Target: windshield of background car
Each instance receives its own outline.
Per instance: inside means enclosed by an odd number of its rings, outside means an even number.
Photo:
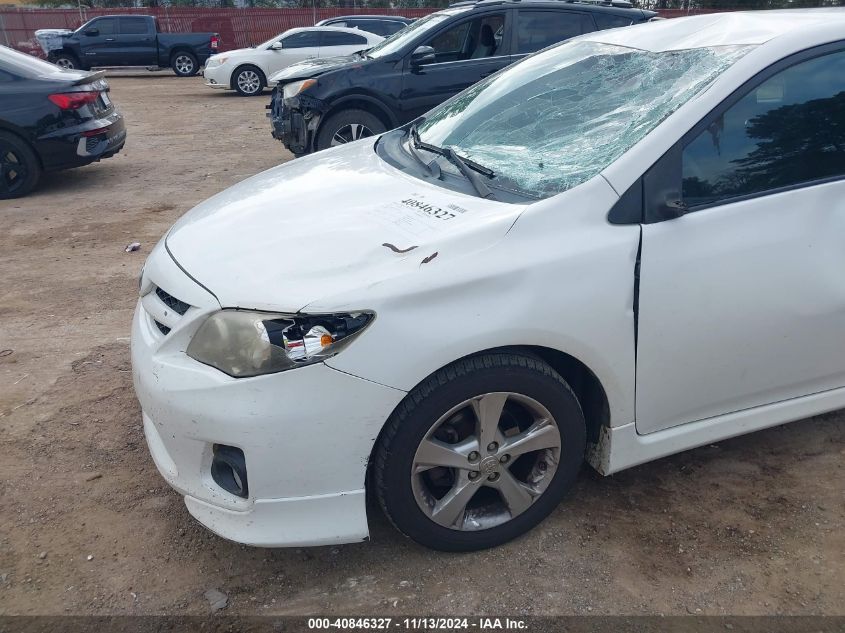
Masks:
[[[293,30],[288,30],[260,44],[255,48],[260,49],[267,49],[273,44],[281,40],[284,36]]]
[[[410,41],[416,39],[418,35],[428,32],[436,28],[445,21],[460,13],[464,12],[469,9],[459,9],[461,10],[444,11],[431,14],[412,23],[377,45],[366,52],[367,57],[380,58],[398,52]]]
[[[753,47],[741,46],[702,48],[658,53],[587,41],[577,41],[550,48],[472,87],[431,111],[417,128],[423,142],[452,148],[459,154],[492,169],[496,175],[489,184],[535,198],[545,198],[575,187],[598,174],[656,127],[662,121],[703,89]]]

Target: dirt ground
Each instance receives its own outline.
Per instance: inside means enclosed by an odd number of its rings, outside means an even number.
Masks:
[[[0,351],[0,381],[0,614],[208,614],[212,608],[203,593],[216,588],[229,596],[228,613],[259,614],[688,614],[845,614],[845,412],[830,414],[695,450],[604,479],[585,468],[572,496],[533,533],[494,551],[454,556],[425,550],[395,533],[376,508],[371,509],[372,540],[368,543],[316,549],[265,550],[239,546],[214,536],[190,518],[179,496],[164,484],[148,455],[130,377],[128,336],[141,262],[165,230],[193,205],[252,174],[292,158],[270,135],[262,98],[246,99],[205,89],[201,80],[142,74],[110,78],[113,98],[125,114],[130,137],[122,154],[96,165],[46,177],[37,193],[23,200],[0,202]],[[124,253],[125,244],[141,241],[141,252]]]

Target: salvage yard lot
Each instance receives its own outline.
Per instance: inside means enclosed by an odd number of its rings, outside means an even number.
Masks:
[[[225,542],[198,525],[159,476],[147,452],[131,382],[128,335],[140,267],[155,242],[180,215],[213,193],[293,157],[271,138],[264,114],[268,97],[247,99],[206,89],[201,78],[181,79],[163,74],[136,73],[110,77],[113,99],[125,114],[129,135],[125,149],[116,157],[85,168],[46,176],[36,193],[25,199],[0,202],[0,350],[13,350],[0,356],[0,466],[0,614],[76,614],[209,613],[205,592],[215,588],[229,595],[227,612],[279,614],[708,614],[845,614],[845,413],[838,412],[694,450],[604,479],[585,468],[572,496],[530,534],[493,551],[455,555],[426,550],[401,537],[373,507],[371,543],[310,549],[262,550]],[[141,252],[124,253],[125,244],[141,241]],[[306,205],[279,213],[309,213]]]

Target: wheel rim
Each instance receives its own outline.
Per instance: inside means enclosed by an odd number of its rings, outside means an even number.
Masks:
[[[10,147],[0,144],[0,193],[5,194],[13,194],[23,187],[29,174],[27,166],[19,155]]]
[[[253,94],[259,90],[261,83],[257,72],[250,70],[246,70],[240,72],[237,78],[237,84],[241,91],[248,94]]]
[[[175,64],[176,68],[178,72],[184,74],[188,74],[192,72],[194,67],[194,63],[191,57],[184,55],[180,55],[176,57]]]
[[[452,408],[435,422],[423,438],[415,454],[410,474],[413,493],[418,506],[432,521],[446,528],[463,531],[477,531],[503,524],[525,512],[547,489],[557,470],[562,442],[558,425],[549,411],[537,401],[524,395],[507,392],[494,392],[471,398]]]
[[[75,67],[73,61],[64,57],[62,57],[56,60],[55,64],[61,68],[66,69],[74,69]]]
[[[330,146],[335,146],[344,144],[364,138],[372,136],[374,134],[370,128],[362,124],[353,123],[344,126],[337,130],[333,136]]]

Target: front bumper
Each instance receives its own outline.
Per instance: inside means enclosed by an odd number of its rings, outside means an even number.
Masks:
[[[273,89],[267,115],[271,120],[271,132],[272,136],[283,143],[293,154],[305,154],[313,151],[314,138],[322,116],[321,102],[313,99],[306,100],[300,97],[295,97],[286,101],[282,95],[282,86],[278,86]]]
[[[206,67],[203,71],[203,76],[205,79],[205,85],[210,88],[227,89],[231,89],[231,69],[224,64],[210,69]]]
[[[146,291],[136,309],[132,330],[133,381],[143,413],[145,435],[156,466],[168,483],[183,495],[191,515],[217,534],[240,543],[264,546],[318,545],[358,541],[368,537],[364,488],[368,458],[381,426],[406,393],[317,364],[277,374],[237,380],[186,356],[187,342],[208,314],[220,309],[215,299],[183,274],[160,246],[146,264],[142,292]],[[245,455],[250,497],[243,499],[225,491],[212,480],[210,467],[215,443],[240,448]],[[151,288],[157,286],[193,307],[177,319]],[[169,332],[164,335],[155,321],[168,320]]]

